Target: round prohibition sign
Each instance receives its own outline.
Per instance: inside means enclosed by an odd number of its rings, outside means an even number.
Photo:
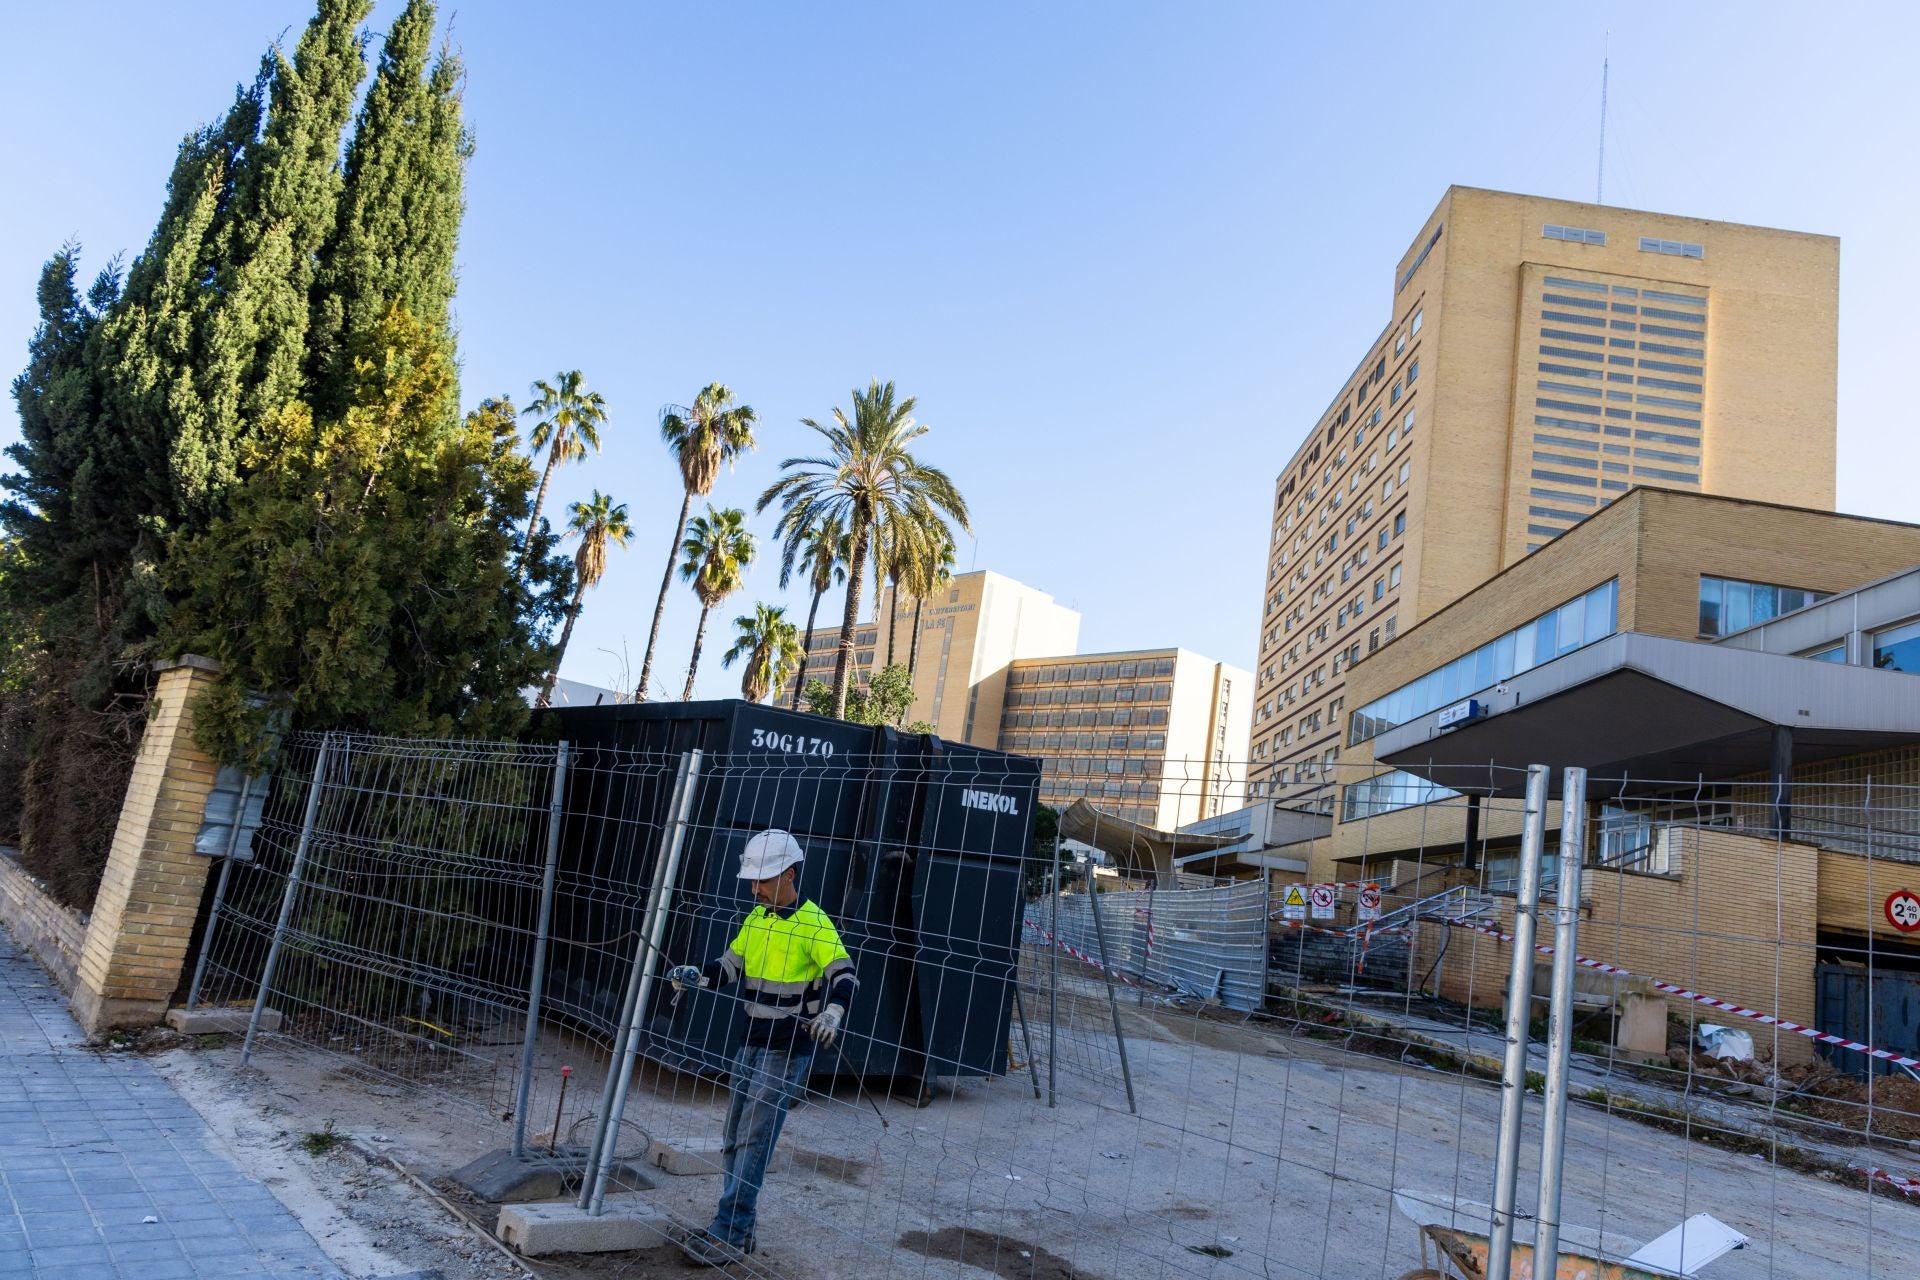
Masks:
[[[1333,906],[1335,902],[1335,894],[1334,887],[1330,885],[1316,884],[1310,890],[1311,905],[1324,909]],[[1920,906],[1920,902],[1915,905]]]
[[[1906,889],[1900,889],[1889,895],[1884,905],[1885,915],[1894,928],[1904,933],[1910,933],[1920,929],[1920,896]]]
[[[1358,901],[1360,909],[1364,911],[1377,911],[1381,904],[1381,890],[1376,886],[1370,885],[1361,890]]]

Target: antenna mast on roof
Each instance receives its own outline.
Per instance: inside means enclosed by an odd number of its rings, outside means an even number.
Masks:
[[[1596,191],[1596,204],[1604,204],[1604,177],[1606,125],[1608,106],[1608,88],[1610,55],[1610,29],[1606,37],[1606,45],[1603,45],[1603,72]]]

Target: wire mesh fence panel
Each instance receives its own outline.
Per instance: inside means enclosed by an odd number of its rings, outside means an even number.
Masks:
[[[757,750],[690,734],[637,747],[574,741],[565,749],[341,738],[314,791],[319,739],[291,739],[277,769],[256,861],[237,867],[212,931],[205,999],[252,1000],[284,905],[292,902],[267,1003],[287,1018],[261,1062],[271,1073],[285,1048],[322,1052],[461,1120],[440,1161],[450,1168],[526,1129],[527,1146],[583,1161],[604,1146],[604,1208],[636,1188],[670,1232],[748,1226],[757,1248],[732,1273],[775,1276],[872,1275],[1398,1277],[1491,1233],[1525,812],[1525,767],[1389,772],[1328,763],[1278,801],[1235,808],[1246,767],[1218,758],[1163,766],[1152,793],[1107,794],[1112,776],[843,726],[803,734],[769,722]],[[1561,1247],[1618,1263],[1675,1225],[1709,1213],[1747,1243],[1703,1268],[1708,1277],[1907,1275],[1919,1242],[1920,1015],[1920,877],[1904,841],[1916,825],[1916,779],[1810,763],[1789,791],[1768,780],[1589,778],[1568,1072]],[[1535,996],[1547,993],[1565,802],[1546,801]],[[791,895],[740,875],[751,841],[773,827],[799,842]],[[1515,1236],[1531,1240],[1541,1110],[1527,1097]],[[1548,1007],[1525,1006],[1522,1090],[1545,1083]],[[833,1036],[813,1036],[843,972],[858,988]]]
[[[236,866],[208,930],[202,998],[213,1003],[256,1002],[273,959],[264,1001],[277,1017],[277,1039],[327,1050],[366,1072],[410,1089],[429,1090],[463,1122],[491,1135],[522,1112],[518,1092],[531,974],[539,936],[545,841],[556,756],[554,748],[475,742],[430,742],[335,735],[295,735],[282,744],[252,862]]]
[[[1092,965],[1105,968],[1120,982],[1213,1002],[1235,1011],[1256,1012],[1264,1006],[1266,971],[1268,893],[1266,883],[1252,881],[1198,889],[1087,891],[1060,893],[1058,904],[1042,901],[1028,907],[1029,927],[1039,930],[1057,915],[1056,944],[1071,957],[1089,957]],[[1097,902],[1102,917],[1097,926],[1092,913]]]

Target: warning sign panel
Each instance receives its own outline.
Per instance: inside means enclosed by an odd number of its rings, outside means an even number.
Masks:
[[[1361,888],[1358,899],[1358,912],[1357,917],[1360,922],[1370,922],[1378,919],[1381,913],[1381,892],[1377,884],[1367,884]]]
[[[1885,901],[1884,910],[1889,921],[1895,928],[1904,933],[1920,930],[1920,896],[1906,889],[1900,889],[1891,894]]]
[[[1287,885],[1282,898],[1282,915],[1287,920],[1300,921],[1305,919],[1308,904],[1306,894],[1301,885]]]
[[[1317,884],[1311,887],[1309,895],[1312,915],[1313,919],[1333,919],[1335,912],[1335,889],[1333,885]]]

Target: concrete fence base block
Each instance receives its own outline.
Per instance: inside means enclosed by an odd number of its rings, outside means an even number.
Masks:
[[[453,1181],[473,1192],[480,1199],[499,1204],[557,1200],[578,1191],[588,1155],[584,1147],[562,1147],[553,1155],[546,1154],[544,1144],[536,1141],[524,1157],[515,1157],[510,1149],[501,1149],[485,1154],[450,1175]],[[610,1185],[624,1191],[651,1190],[656,1184],[635,1165],[649,1162],[616,1162],[610,1169]]]
[[[696,1176],[719,1175],[724,1171],[724,1149],[722,1143],[717,1140],[672,1145],[654,1139],[646,1157],[647,1164],[671,1176]],[[769,1161],[768,1172],[773,1173],[790,1167],[792,1159],[791,1151],[777,1147]]]
[[[1621,1003],[1621,1014],[1616,1033],[1615,1047],[1623,1052],[1663,1057],[1667,1049],[1667,1003],[1656,994],[1628,991]]]
[[[557,1253],[602,1253],[654,1247],[678,1238],[679,1230],[669,1217],[635,1198],[609,1196],[600,1216],[592,1216],[572,1202],[519,1204],[502,1207],[496,1229],[499,1239],[523,1255],[531,1257]]]
[[[202,1007],[194,1009],[175,1008],[168,1010],[165,1016],[165,1024],[175,1031],[186,1035],[205,1034],[245,1034],[250,1016],[250,1009]],[[279,1032],[282,1022],[282,1013],[268,1007],[262,1011],[260,1031],[267,1033]]]

